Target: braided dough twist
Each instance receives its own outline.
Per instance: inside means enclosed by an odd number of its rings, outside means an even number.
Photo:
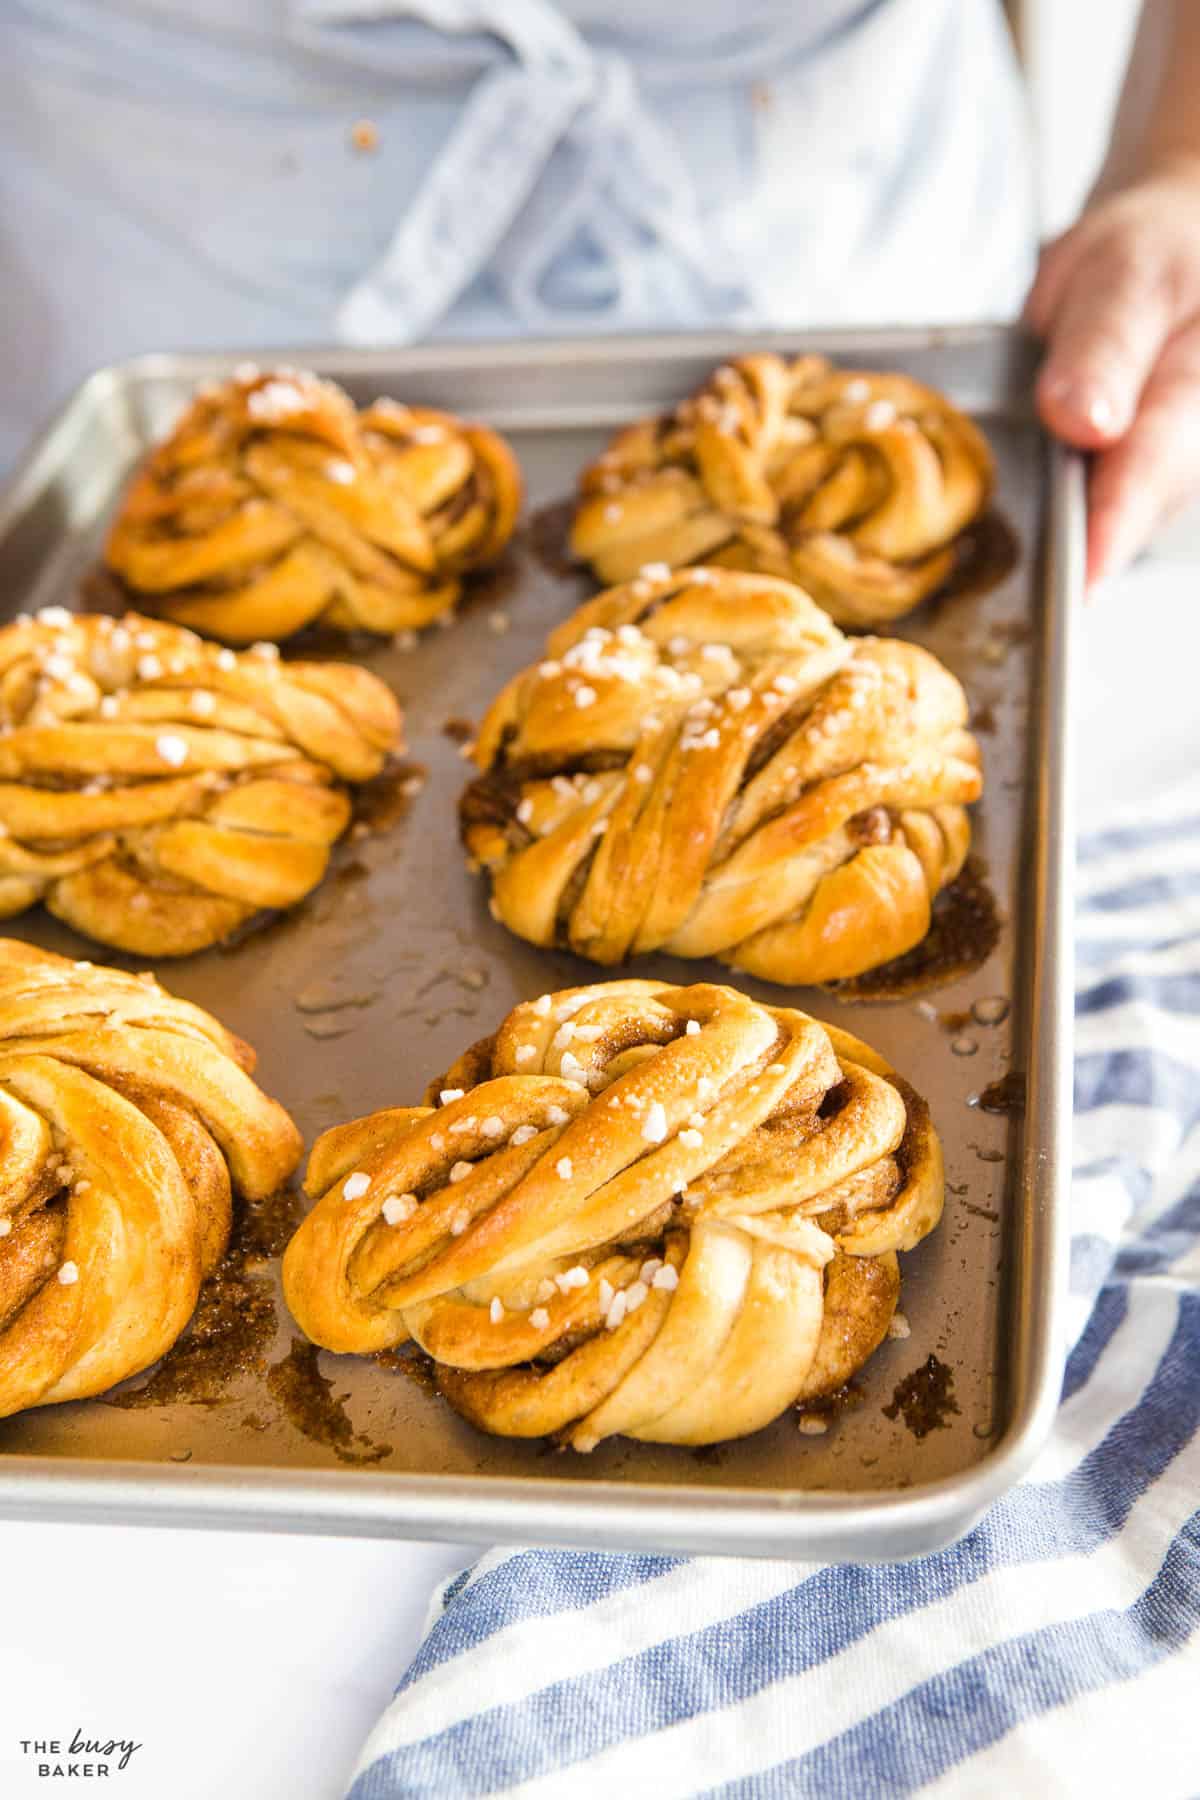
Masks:
[[[857,1371],[884,1337],[900,1291],[896,1252],[911,1248],[937,1224],[944,1200],[941,1150],[923,1101],[865,1044],[796,1010],[767,1007],[728,987],[625,980],[565,991],[517,1006],[493,1037],[472,1046],[419,1106],[386,1110],[326,1132],[313,1149],[305,1185],[317,1201],[284,1254],[284,1294],[298,1322],[314,1341],[336,1351],[371,1353],[414,1338],[436,1362],[440,1390],[469,1420],[494,1433],[526,1437],[560,1432],[579,1450],[618,1433],[655,1442],[701,1444],[745,1435],[769,1423],[791,1402],[833,1392]]]
[[[946,582],[954,566],[954,541],[982,510],[993,487],[993,459],[979,429],[942,396],[907,376],[835,369],[822,358],[807,355],[789,363],[772,353],[742,357],[718,368],[701,389],[666,417],[645,419],[622,430],[584,474],[570,544],[605,583],[628,580],[644,565],[707,563],[760,571],[796,580],[839,624],[863,627],[899,617]]]
[[[370,779],[400,744],[400,713],[391,692],[375,676],[350,664],[281,662],[273,645],[240,655],[204,642],[189,631],[131,614],[122,620],[49,608],[0,630],[0,916],[11,916],[38,902],[88,936],[139,955],[181,955],[214,944],[261,909],[292,907],[319,883],[352,812],[345,784]]]
[[[520,471],[505,441],[489,429],[438,411],[381,399],[358,414],[341,388],[308,374],[281,370],[246,374],[198,395],[171,435],[146,458],[125,496],[108,538],[104,559],[140,607],[234,644],[284,639],[311,625],[389,634],[426,625],[456,604],[463,574],[495,561],[513,533],[521,501]]]
[[[927,934],[934,896],[960,871],[970,842],[965,805],[981,793],[979,756],[960,683],[925,650],[895,640],[847,639],[803,593],[781,579],[700,568],[640,578],[588,601],[548,638],[548,658],[515,677],[488,709],[474,754],[482,775],[465,791],[460,810],[468,856],[492,878],[492,912],[517,934],[541,945],[561,945],[602,964],[658,949],[689,957],[713,957],[774,982],[811,984],[851,976],[901,955]]]
[[[0,1418],[34,1405],[92,1396],[150,1365],[172,1346],[193,1313],[201,1280],[219,1262],[229,1236],[233,1191],[260,1200],[280,1186],[297,1166],[303,1145],[290,1117],[253,1082],[254,1052],[205,1012],[166,993],[150,978],[41,953],[14,940],[0,940]]]

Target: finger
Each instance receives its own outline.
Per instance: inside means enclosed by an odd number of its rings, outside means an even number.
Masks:
[[[1134,420],[1145,384],[1174,326],[1168,283],[1103,241],[1074,264],[1048,328],[1048,352],[1037,381],[1036,398],[1043,420],[1055,434],[1082,448],[1101,448],[1118,440]]]
[[[1044,339],[1048,334],[1051,322],[1060,302],[1063,289],[1083,248],[1080,231],[1072,229],[1044,245],[1041,249],[1034,279],[1022,310],[1022,322],[1038,336]]]
[[[1200,495],[1200,408],[1196,397],[1200,389],[1200,326],[1198,322],[1177,335],[1170,343],[1145,392],[1139,413],[1124,439],[1097,457],[1089,482],[1088,585],[1121,572],[1157,530],[1185,502]]]

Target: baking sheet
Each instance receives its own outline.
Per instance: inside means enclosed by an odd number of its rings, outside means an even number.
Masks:
[[[941,387],[980,418],[998,457],[998,506],[1021,540],[1017,567],[989,593],[924,607],[897,629],[937,653],[965,684],[984,751],[986,786],[973,841],[1004,922],[998,944],[981,969],[921,996],[867,1004],[735,978],[763,1000],[799,1005],[868,1039],[929,1098],[946,1152],[948,1203],[942,1227],[902,1261],[902,1308],[912,1336],[884,1344],[859,1377],[860,1400],[821,1436],[802,1434],[792,1413],[749,1440],[698,1451],[614,1441],[587,1457],[480,1435],[411,1375],[366,1359],[290,1356],[296,1334],[283,1309],[265,1363],[223,1383],[218,1401],[120,1408],[97,1401],[40,1409],[0,1423],[0,1512],[570,1542],[805,1556],[887,1557],[924,1550],[964,1529],[1028,1462],[1052,1415],[1058,1377],[1055,1337],[1064,1240],[1066,1125],[1069,1114],[1069,751],[1065,731],[1069,629],[1081,563],[1082,491],[1078,468],[1043,443],[1028,412],[1031,349],[1007,331],[824,334],[752,340],[791,351],[822,349],[853,365],[902,368]],[[674,400],[743,343],[723,335],[576,345],[455,346],[404,353],[289,354],[343,382],[359,402],[382,393],[479,415],[509,432],[525,472],[533,521],[498,572],[479,583],[452,629],[429,631],[411,652],[362,641],[353,653],[396,689],[405,707],[408,773],[423,783],[391,828],[347,843],[328,882],[302,906],[229,948],[158,966],[165,985],[208,1008],[259,1049],[261,1084],[291,1110],[308,1142],[337,1120],[414,1099],[467,1042],[491,1030],[517,1000],[596,978],[592,964],[518,942],[488,915],[485,883],[468,874],[457,839],[456,801],[468,775],[456,737],[594,583],[545,557],[559,530],[548,514],[618,421]],[[3,614],[73,599],[131,461],[172,422],[196,382],[228,371],[235,357],[153,357],[92,378],[34,452],[0,508]],[[924,1436],[884,1412],[898,1384],[934,1356],[954,1402]],[[2,928],[66,955],[98,952],[37,910]],[[1025,1116],[986,1113],[972,1100],[1011,1071],[1028,1077]],[[675,981],[731,979],[719,965],[650,956],[635,971]],[[301,1387],[325,1413],[293,1403]]]

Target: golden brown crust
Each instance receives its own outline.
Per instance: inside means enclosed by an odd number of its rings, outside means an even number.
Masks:
[[[282,1185],[299,1161],[302,1143],[291,1118],[252,1081],[253,1053],[203,1010],[170,996],[151,979],[51,955],[0,938],[0,1418],[34,1405],[92,1396],[150,1365],[173,1344],[192,1314],[201,1281],[223,1253],[230,1227],[232,1190],[260,1200]]]
[[[147,456],[125,495],[108,539],[104,559],[140,607],[233,644],[285,639],[311,625],[387,634],[424,626],[456,604],[463,574],[495,561],[513,532],[522,499],[519,468],[505,441],[492,431],[442,412],[381,399],[358,413],[341,388],[301,371],[246,371],[220,386],[200,392],[170,436]]]
[[[953,568],[953,544],[986,504],[993,484],[992,454],[977,427],[938,393],[903,375],[834,369],[821,357],[805,356],[791,363],[770,353],[737,358],[722,366],[671,415],[627,426],[583,474],[571,548],[606,582],[625,582],[647,564],[716,564],[796,580],[838,623],[862,628],[901,616],[946,581]]]
[[[474,756],[481,774],[463,796],[460,821],[468,854],[492,879],[494,914],[520,936],[608,963],[653,950],[719,959],[766,979],[793,985],[853,976],[902,954],[927,934],[935,895],[962,867],[971,837],[965,808],[982,790],[978,746],[965,728],[967,705],[958,681],[925,650],[895,640],[847,639],[794,584],[765,576],[701,568],[643,576],[590,600],[549,636],[547,658],[516,676],[495,699],[482,724]]]
[[[454,1406],[481,1428],[510,1436],[562,1433],[581,1450],[617,1433],[653,1441],[698,1444],[744,1435],[768,1423],[794,1399],[829,1392],[857,1370],[884,1336],[899,1294],[896,1249],[911,1247],[939,1222],[943,1197],[942,1152],[923,1104],[872,1050],[794,1010],[763,1006],[727,987],[624,980],[564,991],[516,1007],[493,1037],[469,1048],[419,1107],[399,1107],[328,1131],[312,1149],[305,1186],[316,1202],[284,1254],[284,1295],[312,1340],[334,1351],[372,1353],[414,1338],[437,1363],[439,1386]]]
[[[392,694],[376,677],[354,665],[282,662],[272,646],[240,655],[204,642],[189,631],[130,613],[124,620],[51,608],[0,630],[0,918],[39,903],[88,936],[139,955],[184,955],[218,941],[261,909],[294,906],[324,877],[331,848],[351,819],[347,784],[370,779],[400,745],[400,713]]]

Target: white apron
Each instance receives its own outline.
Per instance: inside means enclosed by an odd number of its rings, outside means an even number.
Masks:
[[[929,321],[1008,316],[1018,304],[1033,260],[1032,186],[1020,86],[997,0],[385,0],[7,0],[0,72],[0,291],[6,296],[0,395],[0,462],[9,459],[34,421],[91,366],[151,348],[405,342],[441,335],[538,334],[715,325]],[[366,118],[375,147],[355,148],[352,127]]]

